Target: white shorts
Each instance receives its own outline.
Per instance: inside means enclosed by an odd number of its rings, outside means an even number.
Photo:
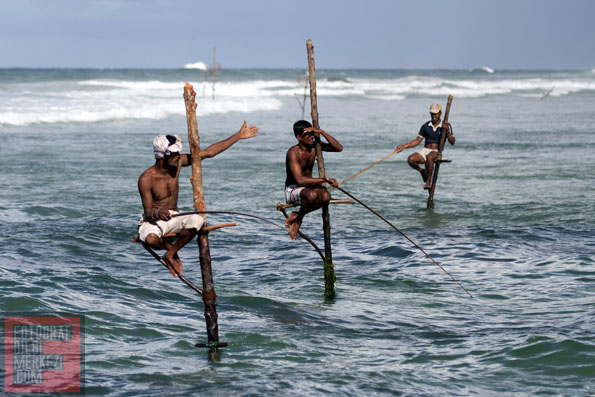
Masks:
[[[301,204],[301,199],[300,195],[301,191],[306,187],[299,187],[296,185],[290,185],[285,188],[285,192],[286,202],[289,204],[294,204],[298,205]]]
[[[144,222],[142,216],[139,225],[139,239],[144,242],[147,236],[152,233],[161,238],[166,234],[176,234],[185,229],[193,229],[200,230],[204,223],[203,218],[197,214],[190,214],[188,215],[173,217],[167,221],[160,220],[155,223]],[[178,214],[178,211],[169,210],[171,215]]]
[[[417,153],[421,155],[425,163],[427,160],[427,155],[432,152],[436,152],[439,150],[435,149],[423,148],[422,149],[417,152]]]

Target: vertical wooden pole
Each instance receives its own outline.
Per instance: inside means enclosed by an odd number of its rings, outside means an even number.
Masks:
[[[442,129],[439,144],[438,150],[438,154],[435,161],[434,169],[432,177],[432,182],[431,187],[429,191],[429,196],[427,200],[427,209],[434,209],[434,203],[433,198],[438,176],[440,165],[442,161],[442,153],[444,148],[446,136],[446,129]],[[442,124],[447,123],[448,119],[453,96],[449,94],[447,101],[444,118]]]
[[[328,205],[324,205],[322,209],[323,227],[325,247],[324,273],[325,279],[325,296],[328,298],[334,298],[335,294],[335,286],[336,278],[334,270],[334,265],[332,261],[331,236],[330,215]],[[318,116],[316,86],[316,77],[313,45],[311,40],[306,41],[308,57],[311,110],[312,124],[314,128],[318,129],[320,128]],[[316,156],[318,167],[319,178],[325,178],[325,172],[324,159],[322,153],[319,134],[315,132],[316,142]]]
[[[201,160],[200,153],[200,142],[197,124],[195,94],[192,85],[186,83],[184,90],[184,97],[186,108],[188,131],[188,137],[192,160],[192,175],[191,180],[193,188],[193,198],[194,208],[198,211],[202,211],[206,210],[206,206],[203,189]],[[208,343],[216,347],[219,340],[216,307],[216,295],[213,281],[208,236],[208,232],[204,232],[204,227],[199,232],[198,237],[199,256],[200,262],[203,285],[203,301],[205,306],[205,310],[204,314],[206,322]],[[207,225],[206,214],[201,214],[204,220],[204,226]]]

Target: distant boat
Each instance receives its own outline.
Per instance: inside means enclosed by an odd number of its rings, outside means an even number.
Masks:
[[[491,74],[495,73],[495,70],[487,66],[483,66],[478,68],[473,68],[469,71],[474,72],[485,72]]]
[[[198,61],[200,62],[190,63],[183,66],[184,69],[196,69],[205,71],[209,68],[207,66],[204,62]]]

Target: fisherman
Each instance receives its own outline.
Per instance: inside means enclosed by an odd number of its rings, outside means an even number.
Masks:
[[[300,206],[299,212],[292,212],[284,224],[289,228],[289,235],[292,240],[296,240],[303,218],[308,213],[318,209],[329,203],[331,196],[325,186],[325,179],[311,177],[316,154],[315,148],[316,142],[315,133],[322,135],[328,143],[321,143],[321,151],[334,152],[341,152],[344,148],[336,139],[326,132],[320,129],[315,129],[308,121],[300,120],[293,124],[294,134],[298,142],[287,151],[286,158],[286,175],[285,190],[286,202]],[[333,186],[337,186],[337,180],[330,178],[325,178]]]
[[[163,249],[167,250],[163,258],[173,276],[178,277],[182,272],[182,263],[177,252],[194,238],[203,225],[203,218],[197,214],[181,216],[173,216],[179,212],[177,204],[179,188],[179,176],[181,167],[191,165],[191,154],[181,154],[182,144],[180,137],[176,135],[158,135],[153,142],[153,150],[156,161],[154,165],[142,173],[138,180],[138,189],[141,197],[144,213],[139,224],[139,239],[155,249]],[[245,121],[237,133],[200,151],[201,160],[213,157],[226,150],[239,140],[257,137],[258,127],[254,126],[248,126]],[[178,234],[178,240],[173,244],[168,242],[162,237],[172,233]]]
[[[441,117],[441,113],[442,107],[438,104],[432,104],[430,107],[431,120],[421,126],[417,137],[413,140],[403,145],[398,146],[395,151],[399,152],[405,149],[417,146],[425,138],[425,143],[424,148],[410,155],[407,160],[409,165],[420,173],[425,184],[424,189],[429,190],[431,187],[432,178],[434,167],[434,162],[437,156],[442,128],[446,128],[447,132],[446,137],[451,145],[455,145],[455,138],[452,132],[451,126],[447,123],[442,124]],[[425,169],[422,169],[419,165],[425,163]]]

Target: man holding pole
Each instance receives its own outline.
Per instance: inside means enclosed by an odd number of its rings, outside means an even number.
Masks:
[[[191,164],[191,154],[180,154],[182,147],[181,139],[176,135],[159,135],[154,139],[153,144],[154,155],[156,160],[154,165],[142,173],[138,181],[138,188],[144,209],[144,213],[139,224],[139,239],[154,249],[163,249],[167,250],[163,258],[167,264],[171,273],[175,277],[182,273],[182,263],[177,253],[180,249],[191,241],[203,225],[203,218],[197,214],[182,216],[175,216],[178,212],[177,202],[178,198],[180,168]],[[257,136],[258,126],[247,126],[245,121],[237,133],[200,151],[201,159],[211,158],[224,151],[241,139],[247,139]],[[164,240],[164,236],[171,233],[179,235],[177,240],[173,245]]]
[[[296,240],[303,218],[308,213],[318,209],[329,203],[331,196],[325,186],[325,180],[333,186],[337,186],[337,180],[330,178],[312,178],[312,172],[316,154],[315,148],[316,144],[315,133],[322,135],[328,143],[321,143],[321,151],[334,152],[341,152],[343,147],[336,139],[326,132],[320,129],[315,129],[308,121],[300,120],[293,125],[294,134],[299,143],[287,150],[286,159],[286,171],[285,194],[287,203],[300,205],[300,211],[291,213],[284,224],[289,228],[289,235],[292,240]]]
[[[429,190],[431,187],[432,177],[434,168],[435,160],[438,154],[438,150],[442,128],[446,128],[446,137],[451,145],[455,145],[455,138],[450,127],[449,123],[442,123],[441,119],[442,109],[439,104],[432,104],[430,107],[431,120],[421,126],[417,137],[413,140],[405,144],[398,146],[395,151],[399,152],[405,149],[417,146],[425,138],[425,143],[424,148],[412,154],[408,158],[408,164],[420,173],[425,184],[424,189]],[[425,169],[422,169],[419,165],[425,163]]]

